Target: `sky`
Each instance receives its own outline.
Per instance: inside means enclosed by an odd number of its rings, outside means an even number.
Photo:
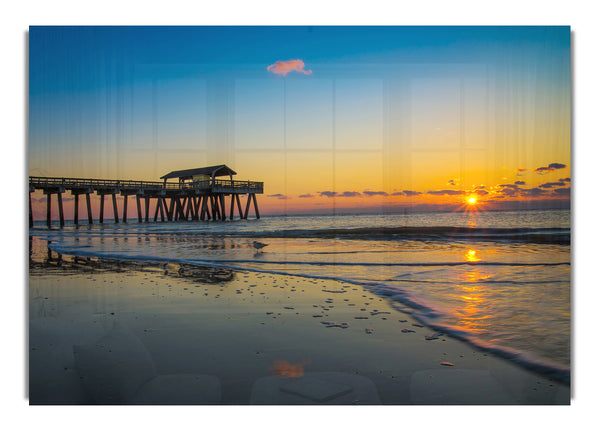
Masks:
[[[173,170],[225,164],[238,172],[237,179],[265,182],[265,194],[258,197],[262,214],[389,210],[407,208],[436,209],[458,208],[473,197],[481,209],[511,209],[517,204],[569,206],[571,174],[571,28],[567,27],[34,27],[29,28],[29,176],[155,180]],[[43,206],[42,194],[33,200]]]

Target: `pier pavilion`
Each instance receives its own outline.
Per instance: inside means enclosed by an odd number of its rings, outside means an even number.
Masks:
[[[100,198],[99,222],[104,223],[104,201],[106,196],[111,196],[113,209],[114,223],[120,223],[117,205],[117,194],[123,197],[122,221],[127,222],[127,205],[129,196],[136,196],[138,222],[149,222],[151,218],[150,209],[151,199],[156,201],[153,221],[159,221],[218,220],[227,220],[226,198],[230,199],[229,218],[233,220],[236,207],[240,219],[248,219],[251,202],[254,208],[256,219],[260,218],[256,194],[263,194],[263,182],[233,180],[235,171],[225,165],[212,166],[171,172],[162,176],[162,182],[48,177],[29,177],[29,227],[33,226],[33,214],[31,204],[31,193],[41,189],[46,198],[46,215],[47,225],[51,226],[51,206],[52,194],[57,196],[60,227],[64,226],[64,216],[62,194],[69,190],[74,198],[74,213],[73,220],[75,224],[79,224],[79,197],[85,194],[88,223],[93,224],[93,216],[90,195],[96,193]],[[248,195],[244,212],[239,195]],[[144,199],[144,213],[141,203]],[[177,182],[167,181],[177,178]]]

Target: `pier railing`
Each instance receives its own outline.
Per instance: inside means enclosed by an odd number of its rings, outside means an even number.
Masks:
[[[160,189],[164,187],[162,182],[143,181],[121,180],[92,179],[76,178],[42,177],[35,177],[29,176],[29,185],[37,188],[50,187],[63,187],[67,189],[72,188],[81,188],[85,187],[94,188],[138,188],[147,189],[145,188]]]
[[[183,185],[186,187],[197,188],[201,190],[205,189],[209,189],[213,192],[218,193],[263,193],[263,182],[244,181],[215,179],[214,181],[207,180],[205,181],[199,181]]]

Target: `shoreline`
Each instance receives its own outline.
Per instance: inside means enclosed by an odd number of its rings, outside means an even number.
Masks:
[[[66,265],[56,268],[30,267],[29,317],[30,323],[30,400],[31,404],[90,403],[89,391],[77,384],[83,369],[72,356],[72,345],[92,345],[117,326],[124,328],[146,348],[158,375],[199,375],[216,377],[221,387],[219,403],[233,405],[249,404],[253,400],[263,404],[282,402],[281,397],[267,398],[261,387],[327,373],[339,373],[347,379],[362,376],[376,388],[377,398],[369,398],[365,404],[570,404],[569,386],[525,369],[444,334],[437,334],[374,293],[346,282],[247,271],[217,272],[193,270],[183,267],[183,272],[174,265],[155,266],[125,265],[90,268],[87,262],[73,264],[65,261]],[[62,402],[52,390],[58,386],[65,388]],[[307,397],[292,398],[291,403],[304,403]],[[54,370],[49,365],[48,357],[55,357]],[[326,402],[336,405],[336,398]]]

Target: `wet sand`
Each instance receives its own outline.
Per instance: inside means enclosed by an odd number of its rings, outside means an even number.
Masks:
[[[100,269],[66,265],[58,268],[32,268],[29,280],[29,326],[30,404],[95,404],[99,399],[92,385],[106,385],[106,380],[97,379],[96,369],[107,364],[73,355],[73,346],[94,346],[116,328],[126,334],[126,356],[133,360],[138,356],[152,369],[153,376],[168,380],[169,390],[175,385],[173,404],[183,392],[206,391],[208,398],[197,398],[200,404],[214,403],[232,405],[293,403],[306,404],[570,404],[569,386],[528,371],[419,324],[388,301],[353,284],[248,272],[235,272],[230,280],[213,282],[175,267]],[[333,374],[341,379],[315,396],[306,393],[317,389],[296,388],[292,395],[271,390],[301,377],[312,382]],[[341,396],[347,385],[375,386],[375,394],[352,398]],[[140,372],[135,370],[118,377],[121,381]],[[184,382],[195,379],[196,387],[192,389]],[[132,397],[120,400],[128,404]]]

